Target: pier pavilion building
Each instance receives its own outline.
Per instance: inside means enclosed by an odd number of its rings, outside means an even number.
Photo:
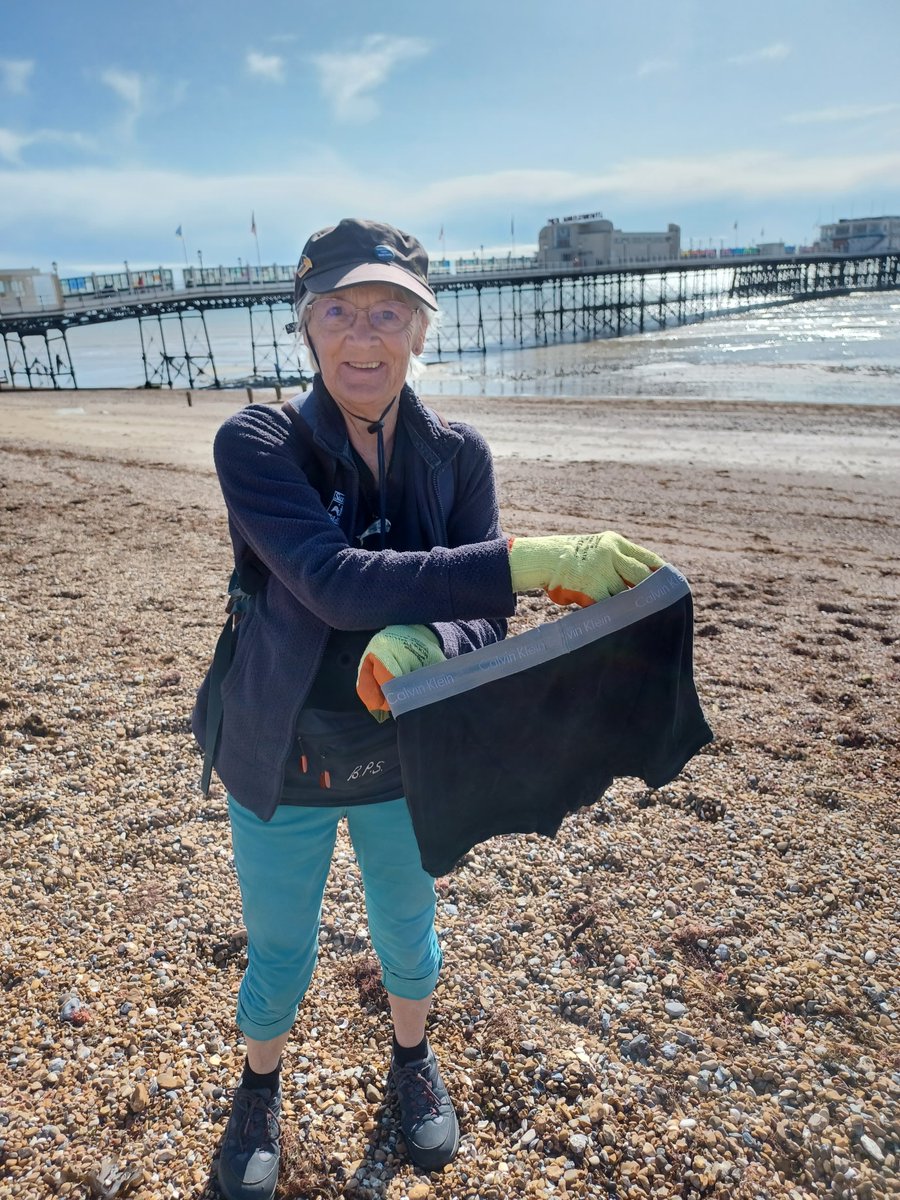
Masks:
[[[586,268],[608,266],[652,264],[677,260],[680,255],[680,226],[670,223],[666,232],[627,232],[616,229],[611,221],[603,218],[602,213],[588,213],[564,218],[552,218],[539,232],[537,260],[538,265],[545,268],[572,267]]]
[[[54,274],[44,273],[35,268],[28,269],[0,269],[0,314],[14,314],[43,309],[56,309],[62,307],[62,296],[59,278]]]
[[[843,253],[852,255],[874,253],[893,253],[900,250],[900,216],[875,216],[855,219],[841,218],[838,222],[820,226],[820,249],[825,252]]]

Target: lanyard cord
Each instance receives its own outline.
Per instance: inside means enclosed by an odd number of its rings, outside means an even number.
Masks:
[[[378,419],[367,425],[367,432],[377,434],[377,451],[380,549],[385,549],[386,543],[386,478],[384,440],[384,419],[398,399],[395,395],[380,415]],[[367,421],[368,418],[359,416],[346,409],[347,414],[359,421]]]
[[[380,549],[384,550],[386,545],[386,534],[388,526],[386,519],[386,479],[384,441],[384,419],[397,401],[399,396],[395,396],[384,409],[377,420],[367,425],[367,432],[377,434],[378,491],[379,497],[379,525]],[[368,418],[353,413],[342,405],[338,406],[349,415],[359,421],[368,422]],[[318,358],[307,329],[306,339],[314,358]]]

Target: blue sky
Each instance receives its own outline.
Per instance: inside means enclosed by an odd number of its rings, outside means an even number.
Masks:
[[[387,220],[417,234],[432,253],[467,254],[481,250],[532,249],[547,217],[600,210],[622,230],[664,229],[670,221],[682,225],[682,246],[772,240],[809,243],[818,223],[840,216],[900,211],[900,3],[896,0],[755,0],[753,4],[718,0],[571,0],[557,5],[526,0],[255,0],[0,0],[0,267],[59,265],[61,275],[107,265],[176,265],[202,252],[204,264],[257,260],[250,224],[254,212],[262,261],[295,262],[307,234],[348,214]]]

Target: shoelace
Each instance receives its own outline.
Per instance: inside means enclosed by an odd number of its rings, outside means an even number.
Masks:
[[[440,1116],[441,1099],[434,1091],[427,1077],[415,1068],[408,1066],[395,1069],[395,1085],[397,1091],[409,1105],[416,1122],[427,1118]]]
[[[260,1146],[264,1139],[260,1135],[264,1133],[266,1140],[273,1144],[279,1139],[281,1134],[280,1121],[266,1099],[259,1092],[240,1087],[229,1089],[228,1094],[233,1103],[246,1104],[246,1114],[240,1129],[241,1141],[248,1141],[253,1145]],[[244,1093],[239,1098],[238,1093]]]

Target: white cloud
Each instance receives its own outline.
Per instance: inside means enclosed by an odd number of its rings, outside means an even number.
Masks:
[[[20,135],[9,129],[0,128],[0,157],[6,161],[14,164],[21,161],[21,152],[33,139],[26,135]]]
[[[383,217],[405,228],[425,229],[478,210],[511,211],[514,205],[536,204],[550,212],[563,206],[589,209],[646,200],[677,215],[679,205],[698,201],[840,196],[871,189],[900,190],[900,153],[800,157],[782,152],[750,151],[682,158],[635,159],[599,173],[523,169],[438,179],[417,188],[387,172],[383,179],[354,169],[322,149],[323,169],[311,175],[301,168],[276,173],[200,175],[177,171],[68,166],[60,169],[0,168],[0,228],[62,230],[70,242],[87,235],[111,241],[132,239],[136,230],[159,230],[160,244],[168,244],[179,223],[187,230],[204,229],[204,253],[227,255],[247,237],[247,214],[254,205],[261,238],[267,246],[296,246],[331,213],[356,212]],[[273,205],[272,212],[260,212],[258,196],[302,196],[302,208]]]
[[[269,55],[250,50],[246,55],[245,65],[249,74],[265,79],[271,82],[284,83],[284,59],[278,55]]]
[[[26,134],[19,134],[10,129],[0,128],[0,158],[11,164],[16,165],[22,161],[22,151],[32,145],[41,144],[57,144],[83,150],[95,151],[98,147],[93,138],[81,133],[42,129]]]
[[[86,232],[131,235],[136,228],[160,228],[167,240],[181,223],[186,231],[229,226],[235,239],[248,235],[248,215],[254,205],[261,236],[273,227],[274,218],[261,215],[257,197],[283,194],[280,189],[303,184],[304,197],[312,207],[333,210],[338,197],[348,196],[352,207],[366,192],[366,178],[349,174],[323,152],[323,160],[329,167],[315,178],[300,170],[296,173],[222,174],[199,175],[184,171],[147,168],[113,168],[101,166],[0,170],[0,229],[6,222],[57,223]],[[302,241],[309,231],[303,223],[295,229],[296,215],[279,204],[278,219],[292,226],[292,241]],[[379,195],[376,187],[375,211],[385,211],[380,204],[388,202],[388,192]]]
[[[747,65],[762,62],[771,62],[783,60],[790,54],[790,47],[781,41],[754,51],[730,57],[726,60],[730,63],[740,65]]]
[[[28,89],[28,82],[35,65],[34,60],[20,60],[0,59],[0,83],[5,91],[14,94],[25,94]]]
[[[112,132],[126,142],[133,138],[138,121],[150,115],[157,116],[176,108],[183,102],[188,90],[188,81],[167,79],[163,82],[153,75],[145,75],[133,71],[110,67],[99,73],[100,80],[116,94],[123,103],[124,108],[117,123]]]
[[[121,97],[120,98],[132,109],[140,111],[143,97],[143,87],[140,75],[135,72],[124,71],[114,68],[108,68],[101,73],[101,80]]]
[[[640,78],[662,73],[672,70],[675,65],[673,61],[665,59],[650,59],[641,63],[637,69],[636,76]]]
[[[599,207],[599,198],[620,198],[629,203],[640,198],[668,208],[675,204],[727,199],[838,195],[873,186],[900,188],[900,153],[820,156],[803,159],[785,152],[747,151],[693,157],[633,159],[602,173],[532,170],[504,171],[435,181],[408,196],[403,207],[425,215],[481,206],[494,207],[520,202],[549,206],[582,204]]]
[[[119,96],[126,107],[119,124],[119,135],[128,140],[133,136],[136,125],[144,110],[146,87],[145,82],[137,72],[121,70],[117,68],[108,68],[100,73],[100,80]]]
[[[840,106],[791,114],[784,118],[784,123],[791,124],[832,123],[861,120],[889,114],[900,110],[900,103],[888,103],[879,105],[852,105]]]
[[[365,38],[359,49],[342,52],[328,52],[312,56],[312,61],[318,71],[323,93],[333,106],[336,117],[340,120],[371,120],[379,114],[379,106],[371,93],[385,82],[393,70],[400,64],[426,55],[431,50],[431,43],[421,38],[373,34]]]

